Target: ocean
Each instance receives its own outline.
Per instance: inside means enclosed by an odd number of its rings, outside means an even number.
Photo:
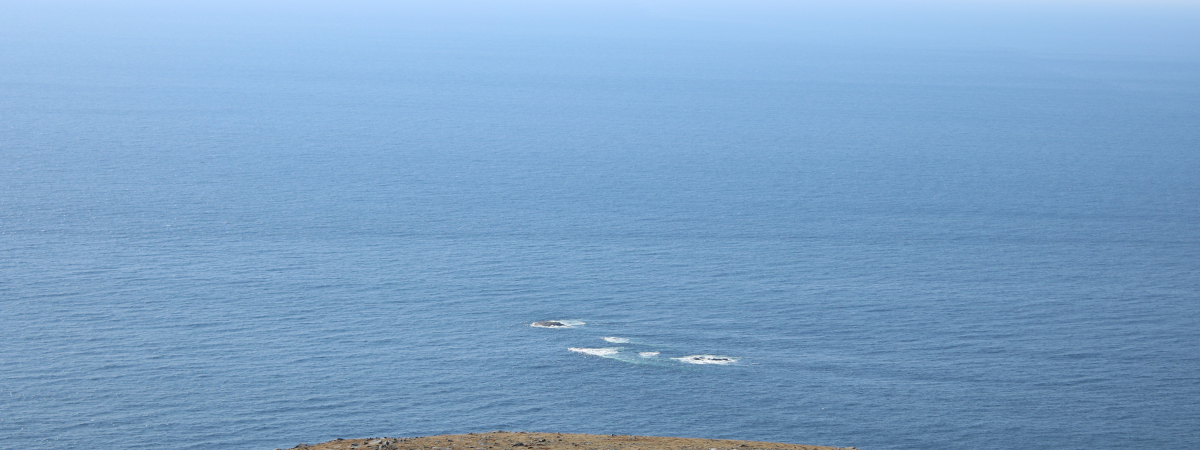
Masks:
[[[30,5],[5,19],[0,56],[0,449],[270,449],[342,438],[427,435],[501,430],[698,437],[889,449],[1101,449],[1200,448],[1200,61],[1194,54],[963,44],[805,41],[730,26],[724,35],[691,30],[686,19],[610,20],[579,28],[388,26],[388,17],[327,20],[305,16],[44,9]]]

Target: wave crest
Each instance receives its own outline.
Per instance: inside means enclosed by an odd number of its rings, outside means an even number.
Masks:
[[[692,355],[688,356],[673,358],[672,359],[682,362],[692,364],[712,364],[725,365],[732,364],[738,361],[739,359],[725,356],[707,355]]]
[[[619,348],[580,348],[572,347],[567,349],[574,352],[592,355],[597,356],[611,356],[615,355],[619,353]]]
[[[571,328],[585,324],[585,322],[577,320],[547,320],[545,321],[537,321],[530,324],[531,327],[548,328]]]

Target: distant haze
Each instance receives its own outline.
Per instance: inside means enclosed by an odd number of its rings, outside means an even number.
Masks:
[[[990,49],[1067,53],[1150,55],[1197,55],[1200,41],[1200,2],[1192,1],[896,1],[808,2],[753,1],[748,2],[618,1],[534,1],[382,2],[171,2],[167,6],[156,2],[8,2],[8,11],[0,21],[11,34],[25,26],[115,26],[126,32],[142,27],[181,34],[197,27],[212,27],[212,31],[283,33],[302,27],[306,33],[459,33],[521,35],[532,37],[583,36],[641,39],[681,39],[790,42],[821,46]]]

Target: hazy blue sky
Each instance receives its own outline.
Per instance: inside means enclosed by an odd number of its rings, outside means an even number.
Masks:
[[[860,1],[843,2],[733,1],[521,1],[325,2],[319,1],[167,2],[35,1],[7,2],[0,38],[13,45],[27,38],[68,40],[89,34],[143,36],[228,34],[227,39],[297,32],[335,36],[346,33],[375,34],[415,33],[453,36],[497,34],[534,37],[602,37],[607,38],[777,41],[814,45],[920,48],[960,48],[1125,55],[1162,55],[1192,59],[1200,57],[1200,1],[1101,1],[1097,0],[1027,1]]]

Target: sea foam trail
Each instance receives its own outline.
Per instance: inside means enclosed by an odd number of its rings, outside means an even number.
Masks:
[[[546,328],[570,328],[585,325],[585,322],[578,320],[547,320],[545,321],[537,321],[530,324],[531,327]]]
[[[670,358],[682,362],[692,364],[709,364],[726,365],[735,363],[739,359],[730,357],[710,355],[693,355],[682,357]]]
[[[567,349],[574,352],[598,356],[602,356],[607,357],[617,355],[620,349],[618,348],[582,348],[572,347]]]
[[[608,342],[613,343],[628,343],[631,341],[630,340],[626,338],[614,337],[604,337],[603,339]]]

